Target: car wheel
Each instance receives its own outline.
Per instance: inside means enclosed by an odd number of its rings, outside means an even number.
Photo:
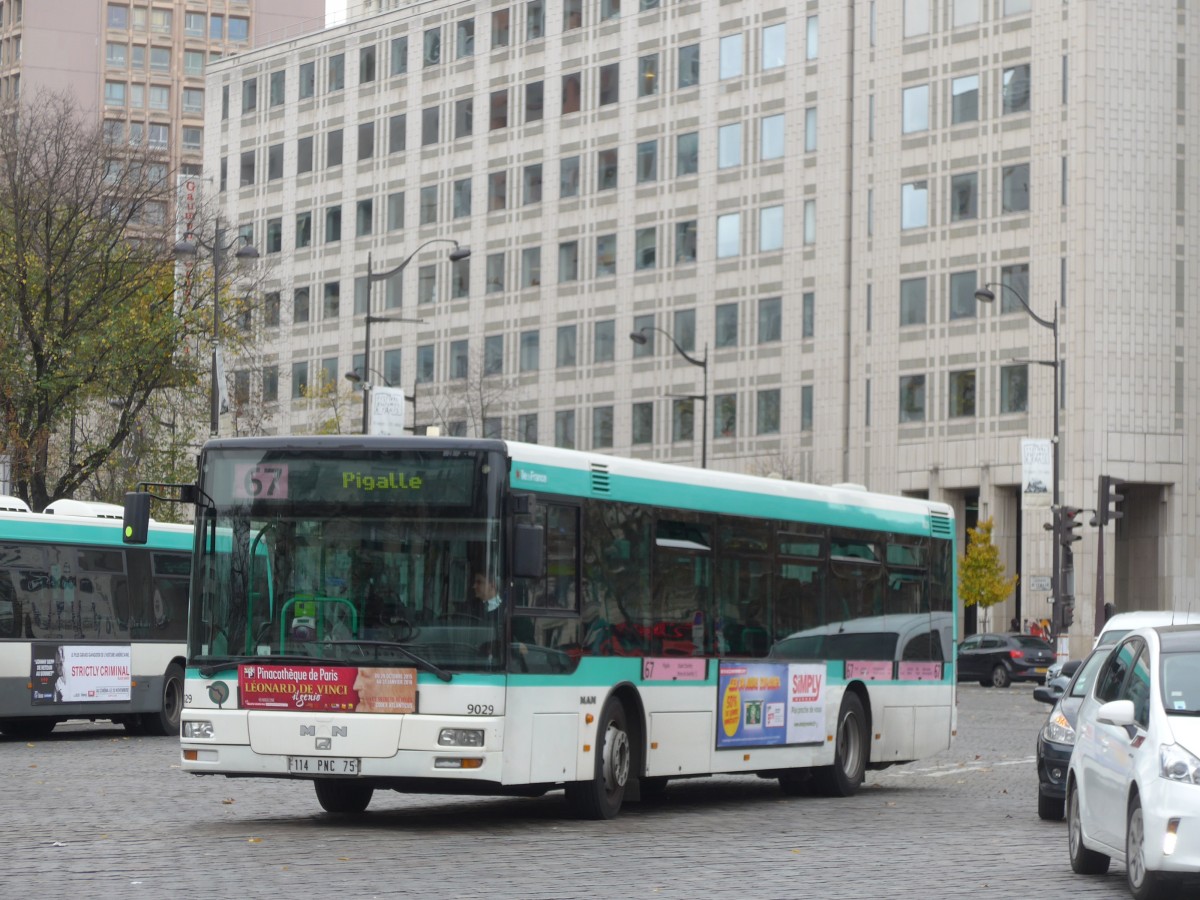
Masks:
[[[1101,875],[1108,872],[1111,857],[1091,850],[1084,846],[1081,826],[1078,794],[1074,784],[1069,784],[1067,796],[1068,841],[1072,870],[1078,874]]]
[[[1045,795],[1039,792],[1038,799],[1038,814],[1040,819],[1051,821],[1061,821],[1064,817],[1064,811],[1065,803],[1063,798],[1051,797]]]
[[[991,680],[993,686],[1000,688],[1006,688],[1010,686],[1011,680],[1008,670],[1003,664],[997,664],[993,670]]]
[[[1163,892],[1163,879],[1161,873],[1150,871],[1146,868],[1144,841],[1145,837],[1144,820],[1139,796],[1135,794],[1130,801],[1128,813],[1126,837],[1126,872],[1128,886],[1133,897],[1137,900],[1151,900],[1151,898],[1166,896]]]

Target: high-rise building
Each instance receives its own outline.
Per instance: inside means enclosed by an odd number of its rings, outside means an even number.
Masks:
[[[1200,323],[1188,285],[1200,267],[1200,202],[1194,172],[1200,120],[1191,110],[1200,18],[1185,7],[1011,0],[822,0],[803,4],[781,0],[524,0],[520,2],[412,4],[212,65],[208,78],[206,156],[227,220],[252,231],[267,268],[267,363],[240,373],[246,394],[278,432],[310,430],[331,415],[310,387],[340,384],[344,372],[417,390],[416,418],[458,433],[487,434],[823,482],[845,482],[951,502],[962,529],[990,516],[1008,569],[1023,575],[1016,597],[991,613],[991,625],[1051,616],[1046,576],[1053,575],[1048,501],[1092,508],[1100,474],[1125,479],[1122,517],[1073,546],[1076,652],[1087,646],[1101,598],[1124,610],[1198,603],[1200,398],[1195,371]],[[360,426],[352,403],[336,418],[345,431]],[[472,248],[470,258],[450,261],[448,239]],[[1046,442],[1022,466],[1023,438]],[[1096,595],[1100,537],[1107,595]]]
[[[38,0],[0,0],[0,101],[11,102],[40,89],[71,94],[83,113],[101,118],[112,142],[144,145],[167,152],[168,171],[200,174],[203,149],[205,70],[211,61],[244,52],[253,46],[324,28],[325,0],[77,0],[65,4]]]

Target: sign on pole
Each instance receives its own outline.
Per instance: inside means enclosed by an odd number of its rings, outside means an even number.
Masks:
[[[404,392],[401,388],[395,388],[379,386],[371,386],[370,393],[369,433],[373,435],[390,436],[399,436],[403,434],[405,426],[405,410],[406,404]]]
[[[1051,576],[1041,575],[1032,575],[1027,578],[1026,583],[1027,587],[1030,591],[1049,592],[1052,590]]]
[[[1032,439],[1026,438],[1021,440],[1022,470],[1022,509],[1047,509],[1051,507],[1053,471],[1051,441],[1047,439]]]

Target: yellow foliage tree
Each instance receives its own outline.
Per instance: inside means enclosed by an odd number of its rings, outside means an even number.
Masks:
[[[965,607],[975,606],[984,611],[1008,598],[1019,581],[1019,576],[1015,574],[1006,579],[998,548],[992,543],[993,521],[990,517],[978,522],[977,527],[968,529],[968,546],[965,553],[958,559],[958,593]]]

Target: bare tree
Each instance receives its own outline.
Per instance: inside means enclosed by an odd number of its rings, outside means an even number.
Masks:
[[[443,433],[452,434],[456,432],[479,437],[500,437],[504,435],[503,419],[515,405],[516,379],[498,372],[488,372],[482,348],[468,355],[463,376],[442,383],[432,390],[422,389],[422,398],[429,409],[431,423],[439,426]],[[493,433],[493,422],[500,420],[500,431]]]

